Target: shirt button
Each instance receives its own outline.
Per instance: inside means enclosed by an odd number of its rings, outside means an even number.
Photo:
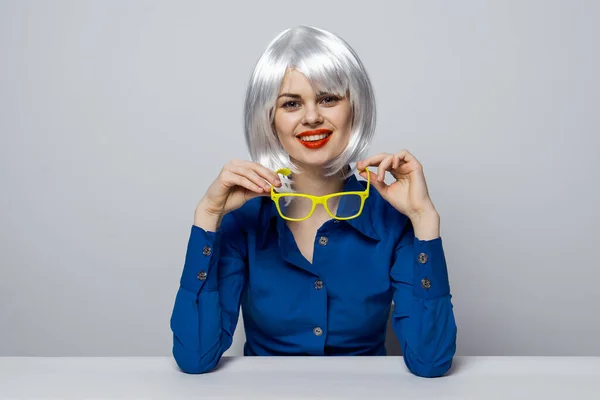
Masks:
[[[199,280],[205,280],[207,277],[207,273],[204,271],[200,271],[202,272],[199,272],[197,277],[198,277]]]
[[[341,221],[336,219],[332,222],[336,224],[340,222]]]
[[[420,253],[418,257],[418,259],[419,263],[423,264],[427,262],[428,261],[428,257],[427,254],[423,253]]]
[[[421,284],[423,288],[427,290],[430,289],[431,285],[430,279],[424,278],[421,280]]]
[[[321,236],[319,240],[319,243],[322,247],[323,246],[327,245],[328,241],[328,238],[325,236]]]
[[[211,247],[207,245],[208,246],[204,246],[203,250],[203,254],[206,256],[209,256],[210,255],[212,250],[211,251]]]
[[[319,336],[321,336],[323,334],[323,330],[319,327],[315,327],[313,330],[314,335]]]
[[[316,280],[318,281],[315,281],[314,285],[315,289],[319,290],[323,288],[323,282],[320,280]]]

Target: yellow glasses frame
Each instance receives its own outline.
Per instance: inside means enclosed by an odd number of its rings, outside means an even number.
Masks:
[[[367,185],[365,190],[363,191],[338,192],[322,196],[316,196],[307,194],[293,193],[278,193],[274,191],[274,187],[271,185],[271,198],[274,202],[279,213],[282,218],[291,221],[302,221],[308,219],[313,214],[317,204],[322,204],[327,213],[333,218],[339,220],[348,220],[358,217],[362,212],[365,202],[369,195],[370,185],[370,174],[368,168],[364,168],[367,173]],[[327,206],[327,200],[333,197],[341,197],[345,195],[359,195],[361,198],[361,203],[359,211],[356,215],[349,217],[337,217],[331,212]],[[279,199],[283,196],[300,197],[310,199],[312,202],[312,206],[310,211],[306,217],[302,218],[292,218],[284,216],[280,208]],[[291,173],[291,170],[287,168],[281,168],[275,172],[288,177]]]

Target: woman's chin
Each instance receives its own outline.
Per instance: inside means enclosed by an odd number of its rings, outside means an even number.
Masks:
[[[308,154],[299,154],[298,157],[290,157],[293,162],[300,166],[304,166],[312,168],[321,167],[325,165],[336,157],[340,152],[333,154],[329,151],[313,151]]]

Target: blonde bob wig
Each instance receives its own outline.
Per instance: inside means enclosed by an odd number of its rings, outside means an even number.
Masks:
[[[352,126],[348,145],[339,155],[323,166],[326,177],[340,172],[345,178],[353,174],[354,170],[350,168],[346,169],[349,163],[358,161],[366,155],[374,135],[376,120],[375,98],[370,80],[364,67],[358,56],[348,43],[333,33],[315,27],[305,26],[298,26],[283,31],[272,40],[257,62],[251,76],[247,89],[244,107],[244,128],[246,144],[252,160],[272,170],[284,167],[291,169],[293,173],[300,173],[298,166],[293,163],[279,141],[274,125],[275,106],[282,81],[288,68],[297,70],[305,75],[317,93],[324,92],[343,97],[349,94],[349,101],[352,108]]]

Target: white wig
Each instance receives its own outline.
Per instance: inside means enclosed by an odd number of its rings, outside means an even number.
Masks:
[[[326,176],[331,176],[341,171],[345,178],[355,173],[352,169],[344,169],[352,162],[356,162],[365,156],[369,148],[375,129],[376,118],[375,99],[370,80],[364,67],[358,56],[348,43],[336,35],[323,29],[306,26],[299,26],[282,31],[273,39],[257,62],[249,82],[246,94],[244,109],[244,127],[246,143],[252,160],[272,170],[285,167],[296,173],[300,172],[280,143],[274,127],[274,111],[281,84],[288,68],[295,69],[305,75],[317,93],[324,92],[343,97],[349,94],[349,101],[352,108],[352,126],[348,145],[338,156],[328,162],[324,167]]]

